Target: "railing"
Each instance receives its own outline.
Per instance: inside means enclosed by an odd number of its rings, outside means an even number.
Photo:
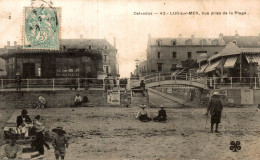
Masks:
[[[175,74],[176,75],[168,74],[164,74],[155,74],[148,76],[150,77],[145,77],[145,82],[146,84],[168,80],[182,80],[186,81],[195,82],[203,84],[208,88],[215,88],[213,89],[222,88],[226,88],[243,87],[256,88],[260,88],[260,79],[257,77],[221,77],[223,78],[217,77],[205,77],[197,76],[189,74],[179,74],[181,75]]]
[[[14,79],[0,79],[0,89],[3,90],[21,88],[21,90],[25,90],[30,91],[30,90],[42,88],[43,90],[46,89],[55,91],[56,90],[64,90],[69,89],[67,90],[73,89],[77,90],[82,89],[92,89],[90,88],[99,89],[111,89],[115,87],[121,88],[125,88],[127,84],[123,83],[119,83],[117,82],[113,79],[105,79],[85,78],[54,78],[50,79],[21,79],[20,83],[18,82]]]

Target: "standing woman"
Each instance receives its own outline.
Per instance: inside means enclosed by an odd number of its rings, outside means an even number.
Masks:
[[[43,133],[45,128],[43,125],[40,121],[40,115],[39,115],[35,116],[35,117],[33,121],[33,124],[35,128],[36,134],[36,138],[35,143],[36,149],[39,153],[40,155],[44,155],[44,147],[45,145],[48,150],[50,149],[50,148],[48,144],[46,143],[45,138]]]

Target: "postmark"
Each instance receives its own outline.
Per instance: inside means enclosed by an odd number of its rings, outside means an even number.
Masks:
[[[60,25],[61,9],[50,6],[51,5],[47,6],[42,5],[39,7],[35,7],[33,6],[29,7],[25,7],[24,12],[24,25],[23,48],[26,49],[59,49],[60,37]]]

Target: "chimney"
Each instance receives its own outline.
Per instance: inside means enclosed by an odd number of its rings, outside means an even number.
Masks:
[[[220,33],[219,36],[219,38],[223,39],[223,33]]]
[[[116,37],[113,37],[114,48],[116,48]]]
[[[14,46],[17,46],[17,43],[18,42],[14,41]]]
[[[7,46],[10,46],[10,41],[7,41]]]
[[[191,39],[194,39],[194,35],[191,35]]]

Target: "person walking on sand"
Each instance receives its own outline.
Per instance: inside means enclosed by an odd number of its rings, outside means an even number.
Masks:
[[[39,153],[40,155],[44,155],[44,147],[45,145],[48,150],[50,149],[50,148],[48,144],[46,143],[44,134],[43,133],[45,128],[43,124],[40,121],[40,117],[41,119],[40,115],[39,115],[35,116],[35,117],[33,121],[33,124],[35,128],[36,135],[35,144],[36,149]]]
[[[53,139],[52,144],[54,148],[54,152],[56,159],[57,160],[59,160],[59,157],[61,157],[61,160],[64,160],[66,152],[66,149],[64,148],[68,148],[68,140],[66,136],[65,135],[66,133],[64,129],[62,128],[64,127],[59,126],[58,127],[53,129],[52,131],[56,133],[56,135]]]
[[[216,92],[214,92],[209,103],[208,108],[207,106],[207,111],[205,115],[207,116],[211,115],[211,133],[213,133],[213,128],[215,123],[216,125],[216,127],[215,132],[217,133],[221,133],[218,130],[218,126],[220,122],[221,116],[223,110],[223,106],[221,100],[219,98],[219,94]]]
[[[160,105],[160,109],[161,108],[158,112],[158,116],[152,119],[156,122],[166,122],[167,114],[166,115],[166,110],[164,110],[164,106],[162,105]]]
[[[136,120],[138,118],[140,121],[145,122],[151,121],[151,119],[148,111],[145,107],[147,106],[145,105],[140,105],[141,108],[138,112],[136,116]]]

